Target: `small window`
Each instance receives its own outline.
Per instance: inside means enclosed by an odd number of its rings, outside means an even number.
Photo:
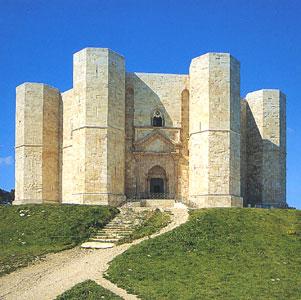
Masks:
[[[164,120],[161,112],[159,111],[161,110],[155,110],[152,117],[152,126],[157,127],[163,127],[164,125]]]

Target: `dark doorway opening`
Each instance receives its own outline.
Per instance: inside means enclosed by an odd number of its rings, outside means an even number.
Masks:
[[[164,193],[164,180],[161,178],[151,178],[150,183],[150,193]]]

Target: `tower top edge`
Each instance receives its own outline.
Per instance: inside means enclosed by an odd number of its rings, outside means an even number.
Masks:
[[[93,47],[86,47],[72,54],[75,55],[76,55],[83,52],[94,51],[100,51],[110,53],[116,55],[117,55],[122,58],[124,59],[125,57],[119,53],[109,48]]]
[[[202,54],[192,59],[192,61],[196,60],[200,58],[209,56],[222,57],[228,57],[235,60],[239,62],[238,59],[235,58],[231,53],[227,52],[208,52],[203,54]]]
[[[45,89],[45,88],[54,90],[60,93],[60,90],[59,89],[48,84],[35,82],[25,82],[21,84],[16,87],[16,89],[25,88],[25,89],[28,88],[41,88]]]
[[[260,94],[275,93],[280,95],[285,96],[285,92],[284,94],[280,89],[261,89],[253,91],[252,91],[248,93],[247,93],[245,98],[247,98],[253,95]]]

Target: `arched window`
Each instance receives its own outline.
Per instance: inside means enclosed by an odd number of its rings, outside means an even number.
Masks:
[[[152,118],[152,126],[157,127],[163,127],[164,125],[164,119],[162,114],[161,111],[156,109],[153,113]]]

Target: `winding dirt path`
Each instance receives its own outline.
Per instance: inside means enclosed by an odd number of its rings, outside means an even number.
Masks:
[[[125,299],[138,299],[137,297],[128,293],[103,277],[104,272],[108,269],[110,261],[133,245],[137,244],[148,238],[142,238],[129,244],[125,244],[108,249],[89,250],[78,247],[54,254],[47,255],[45,260],[25,268],[20,269],[10,274],[0,277],[0,299],[27,300],[40,300],[53,299],[76,284],[88,279],[93,280],[99,284]],[[152,235],[151,237],[157,236],[173,229],[181,224],[186,222],[188,218],[188,213],[186,209],[171,209],[173,215],[171,223],[160,231]]]

